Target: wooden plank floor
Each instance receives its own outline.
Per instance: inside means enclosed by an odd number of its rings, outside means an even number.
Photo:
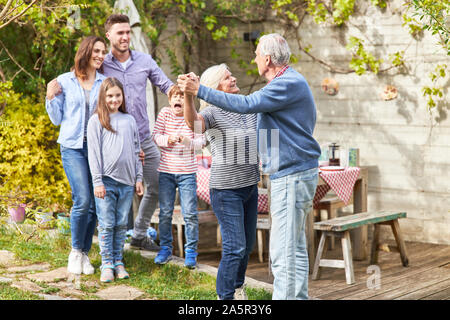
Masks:
[[[311,298],[326,300],[405,300],[450,300],[450,246],[413,242],[406,242],[409,261],[409,267],[402,267],[399,253],[380,251],[378,265],[380,269],[380,284],[379,288],[370,289],[368,284],[377,284],[372,281],[375,273],[368,271],[369,261],[354,261],[354,267],[356,284],[346,285],[344,269],[323,268],[320,280],[309,280],[309,294]],[[214,225],[205,224],[200,226],[199,253],[198,262],[218,267],[221,255],[221,248],[216,246],[216,229]],[[247,276],[264,282],[273,283],[273,276],[268,272],[267,253],[264,254],[265,262],[259,263],[256,248],[251,255],[247,271]],[[327,252],[326,258],[342,258],[340,242],[336,241],[335,250]],[[380,242],[395,245],[394,241],[386,240]]]

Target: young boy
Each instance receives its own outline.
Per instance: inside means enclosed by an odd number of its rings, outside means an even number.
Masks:
[[[203,134],[195,134],[186,124],[184,120],[184,96],[180,89],[175,84],[168,93],[170,106],[162,109],[158,115],[153,132],[153,139],[160,148],[161,156],[159,168],[159,195],[160,211],[159,216],[160,250],[154,260],[156,264],[164,264],[171,260],[172,254],[172,218],[177,186],[180,194],[181,209],[185,223],[185,235],[186,239],[185,250],[185,266],[189,268],[195,268],[197,255],[198,233],[197,188],[196,180],[197,164],[194,151],[203,148],[205,141]]]

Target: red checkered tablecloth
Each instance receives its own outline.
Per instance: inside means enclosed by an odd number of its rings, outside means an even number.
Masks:
[[[210,175],[210,169],[200,166],[199,165],[197,175],[197,196],[204,201],[210,205],[209,179]],[[258,213],[265,213],[269,212],[268,207],[268,194],[259,194],[258,199]]]
[[[347,167],[342,171],[325,171],[319,170],[319,174],[322,179],[327,183],[323,185],[318,185],[315,196],[313,201],[314,207],[315,207],[331,188],[341,200],[346,204],[350,201],[354,186],[359,176],[360,168],[356,167]]]
[[[327,183],[322,185],[318,185],[313,202],[315,207],[331,188],[346,205],[349,202],[353,191],[354,185],[359,176],[360,168],[356,167],[348,167],[341,171],[319,171],[319,176]],[[197,193],[198,197],[209,204],[210,204],[209,182],[210,170],[199,165],[197,175]],[[258,212],[263,213],[269,213],[268,202],[268,194],[259,194],[258,199]]]

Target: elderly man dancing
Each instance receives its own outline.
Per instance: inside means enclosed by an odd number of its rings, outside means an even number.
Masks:
[[[211,104],[227,111],[246,114],[258,112],[259,151],[263,166],[263,172],[270,173],[271,185],[271,212],[272,222],[270,240],[270,254],[274,279],[273,299],[308,299],[308,258],[305,231],[305,222],[311,210],[318,179],[318,159],[320,155],[320,146],[312,136],[316,120],[316,109],[311,91],[304,77],[288,65],[291,53],[287,42],[280,34],[269,34],[261,37],[255,52],[255,59],[260,75],[268,79],[268,84],[261,89],[247,96],[235,94],[230,94],[200,85],[198,77],[192,73],[178,76],[178,84],[185,93],[193,95]]]

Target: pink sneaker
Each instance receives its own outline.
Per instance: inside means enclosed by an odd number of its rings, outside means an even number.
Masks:
[[[129,275],[127,271],[125,270],[124,265],[122,262],[118,262],[120,263],[115,263],[114,268],[115,275],[117,279],[128,279],[129,277]]]
[[[114,281],[114,267],[111,265],[101,266],[101,272],[100,281],[104,283],[109,283],[113,281]]]

